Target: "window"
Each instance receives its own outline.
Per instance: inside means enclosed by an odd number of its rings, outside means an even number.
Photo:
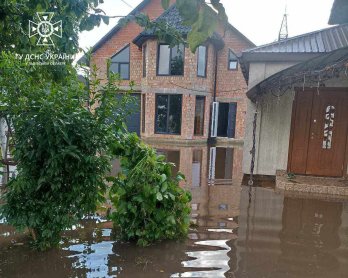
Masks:
[[[237,107],[237,103],[219,103],[218,118],[217,131],[217,135],[218,137],[222,137],[235,138],[236,128]]]
[[[200,77],[206,77],[207,56],[207,47],[205,46],[199,46],[197,52],[198,57],[197,58],[197,76]]]
[[[184,46],[182,45],[176,46],[172,48],[170,48],[168,44],[160,44],[158,50],[158,59],[157,74],[160,75],[183,75],[184,71]]]
[[[142,122],[142,133],[145,133],[145,113],[146,109],[145,111],[146,105],[146,95],[144,94],[142,94],[142,120],[141,118]]]
[[[229,70],[237,70],[238,68],[238,59],[237,57],[232,50],[229,50],[228,67]]]
[[[194,123],[194,135],[198,135],[202,136],[203,135],[204,127],[204,119],[205,101],[205,97],[203,96],[196,96],[195,114]]]
[[[155,130],[156,133],[169,134],[181,134],[181,124],[182,102],[182,95],[156,95],[156,107]]]
[[[147,63],[147,45],[145,44],[143,48],[143,77],[146,77]]]
[[[111,62],[110,71],[114,73],[118,73],[119,74],[121,79],[125,80],[129,80],[130,78],[130,46],[128,45],[116,54],[111,58]]]

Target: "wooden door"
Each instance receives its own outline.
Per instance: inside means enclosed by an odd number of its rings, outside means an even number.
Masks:
[[[296,93],[293,114],[292,132],[291,139],[291,150],[289,160],[289,170],[294,173],[299,174],[304,174],[321,176],[340,177],[344,175],[345,171],[346,148],[348,127],[348,92],[331,89],[321,89],[319,93],[315,90],[300,91]]]

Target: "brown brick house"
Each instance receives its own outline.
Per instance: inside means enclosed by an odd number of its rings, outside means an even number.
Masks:
[[[254,46],[249,40],[230,24],[225,30],[220,26],[213,36],[193,54],[187,47],[179,46],[170,49],[166,42],[160,42],[150,31],[143,31],[136,23],[132,22],[124,26],[117,25],[94,46],[92,52],[92,63],[97,65],[102,75],[106,77],[106,59],[112,59],[111,71],[119,73],[123,80],[121,85],[127,88],[130,80],[135,82],[135,96],[139,103],[139,110],[130,117],[127,122],[129,130],[137,132],[144,139],[159,141],[163,139],[207,141],[208,137],[226,137],[238,139],[243,139],[244,133],[244,119],[246,108],[245,101],[246,84],[239,66],[237,56],[242,50]],[[130,14],[144,13],[154,20],[163,20],[178,29],[185,35],[189,30],[188,26],[182,26],[182,21],[173,1],[171,7],[165,11],[161,8],[161,0],[144,0]]]

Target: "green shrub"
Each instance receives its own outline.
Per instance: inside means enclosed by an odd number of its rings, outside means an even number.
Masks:
[[[113,179],[113,185],[110,192],[110,196],[115,209],[111,216],[112,219],[120,231],[120,236],[127,241],[136,241],[138,245],[145,246],[153,242],[166,239],[175,239],[186,236],[188,231],[190,221],[189,217],[190,211],[189,203],[191,199],[190,193],[186,191],[179,186],[179,182],[184,179],[183,175],[179,173],[176,177],[172,177],[172,170],[173,164],[165,162],[165,157],[156,154],[154,149],[140,142],[139,138],[135,134],[123,135],[123,140],[115,144],[114,151],[115,155],[120,157],[122,170],[117,177]]]

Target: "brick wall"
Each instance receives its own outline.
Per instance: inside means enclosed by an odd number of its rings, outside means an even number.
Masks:
[[[92,56],[91,63],[96,65],[100,71],[100,77],[105,79],[106,75],[106,61],[128,44],[130,44],[130,80],[134,81],[136,85],[140,85],[141,81],[142,73],[142,52],[137,46],[132,43],[132,40],[144,29],[134,22],[130,22],[115,34],[106,42],[99,48],[94,52]],[[148,15],[150,19],[154,19],[161,15],[164,11],[161,5],[161,0],[152,0],[149,4],[144,7],[140,12]],[[122,85],[128,85],[130,81],[122,81]],[[171,0],[171,4],[175,2],[174,0]]]
[[[224,39],[225,45],[224,49],[219,52],[218,59],[217,91],[217,101],[222,102],[237,102],[236,136],[237,139],[241,139],[244,138],[245,125],[246,105],[246,96],[247,86],[239,64],[237,70],[228,70],[228,66],[229,50],[230,49],[236,54],[240,53],[244,50],[253,46],[248,43],[239,34],[230,29],[224,34]]]

